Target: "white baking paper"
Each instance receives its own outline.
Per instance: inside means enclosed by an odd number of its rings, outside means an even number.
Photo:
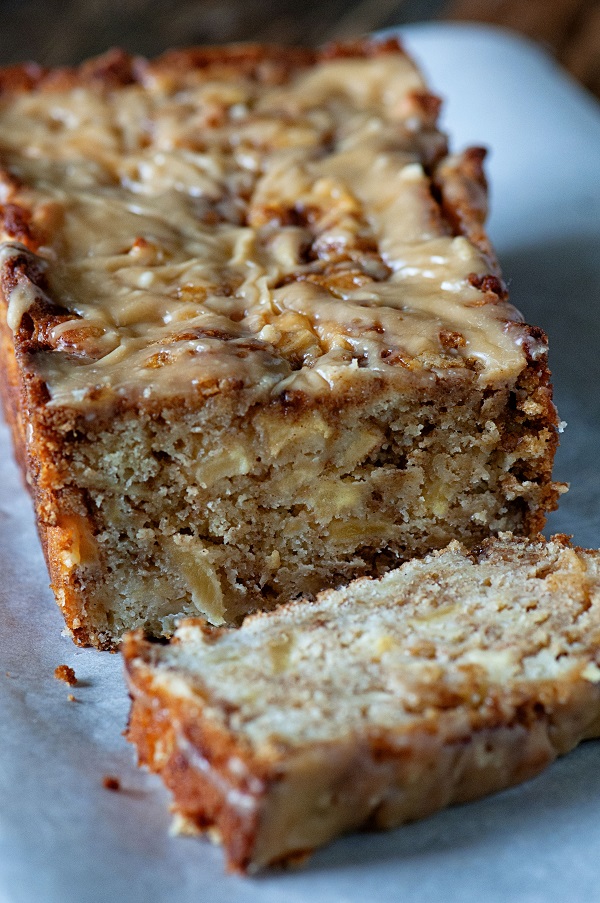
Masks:
[[[122,737],[128,706],[119,656],[79,649],[61,635],[62,622],[51,595],[27,497],[12,459],[6,428],[0,431],[0,903],[163,903],[387,903],[393,901],[442,903],[600,901],[600,743],[589,742],[528,784],[383,835],[363,834],[340,840],[317,854],[305,870],[247,879],[223,875],[222,853],[203,840],[169,837],[168,795],[157,779],[135,768],[134,754]],[[568,425],[557,461],[557,476],[573,484],[550,528],[573,533],[578,543],[600,545],[600,191],[600,113],[596,103],[562,75],[541,51],[506,33],[476,27],[432,25],[406,29],[406,42],[426,69],[436,90],[448,99],[446,119],[455,147],[469,143],[489,144],[493,208],[491,229],[515,301],[530,322],[542,325],[550,335],[557,404]],[[54,668],[63,662],[74,667],[80,683],[73,690],[53,677]],[[115,793],[102,787],[103,775],[117,775],[124,789]]]

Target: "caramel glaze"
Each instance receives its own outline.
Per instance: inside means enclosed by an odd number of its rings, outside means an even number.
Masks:
[[[484,385],[514,382],[531,358],[546,354],[545,339],[535,339],[505,296],[484,234],[471,234],[446,211],[442,196],[460,188],[452,174],[465,173],[461,158],[446,158],[445,138],[436,128],[438,105],[412,62],[397,46],[382,45],[377,52],[324,55],[315,66],[295,65],[281,77],[264,79],[218,66],[179,67],[137,61],[136,77],[116,85],[109,80],[57,80],[44,89],[11,91],[0,100],[0,156],[4,213],[2,265],[24,258],[44,278],[34,283],[23,266],[7,288],[8,324],[15,333],[33,305],[59,303],[61,313],[46,330],[46,343],[32,365],[47,386],[51,404],[85,409],[119,396],[149,400],[235,385],[265,399],[293,388],[315,393],[329,392],[361,373],[394,376],[408,370],[430,379],[448,369],[470,367]],[[484,222],[485,200],[475,178],[471,183],[474,215]]]

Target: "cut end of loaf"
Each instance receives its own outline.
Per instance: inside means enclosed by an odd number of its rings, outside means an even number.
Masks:
[[[398,562],[446,544],[455,536],[470,547],[491,533],[509,529],[519,533],[536,533],[543,523],[543,509],[553,505],[557,487],[547,481],[549,428],[534,433],[538,420],[527,414],[517,389],[507,412],[509,392],[481,393],[468,377],[446,381],[423,408],[413,387],[399,394],[373,387],[372,396],[363,400],[347,395],[339,405],[309,403],[295,409],[279,404],[249,408],[241,417],[217,402],[204,412],[163,411],[161,417],[123,416],[101,431],[90,429],[71,449],[67,477],[85,494],[86,508],[82,514],[62,515],[48,537],[59,555],[56,570],[65,587],[65,598],[74,584],[85,601],[87,620],[103,643],[117,639],[128,629],[143,627],[157,635],[171,635],[177,618],[202,616],[215,625],[237,623],[247,613],[299,595],[313,595],[326,586],[346,583],[355,576],[380,574]],[[536,389],[540,405],[552,405],[545,387]]]

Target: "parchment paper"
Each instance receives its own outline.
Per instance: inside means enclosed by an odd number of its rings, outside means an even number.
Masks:
[[[221,852],[202,840],[169,837],[168,795],[158,780],[135,768],[133,752],[121,736],[128,710],[119,656],[78,649],[61,634],[62,622],[51,595],[27,497],[13,463],[6,428],[0,428],[0,898],[1,903],[97,903],[101,901],[241,903],[386,903],[390,901],[489,901],[600,901],[600,743],[589,742],[528,784],[383,835],[354,835],[319,852],[304,871],[249,880],[224,875]],[[600,114],[595,102],[563,77],[539,50],[505,33],[470,27],[437,26],[407,28],[406,41],[426,68],[437,91],[448,98],[446,121],[456,146],[483,142],[494,148],[490,163],[494,211],[490,226],[516,305],[550,334],[557,405],[568,426],[557,461],[557,478],[571,481],[572,489],[551,521],[551,529],[572,533],[581,545],[600,545],[600,481],[597,476],[600,442]],[[54,667],[62,662],[74,667],[80,684],[73,690],[53,678]],[[124,789],[115,793],[102,787],[103,775],[118,775]]]

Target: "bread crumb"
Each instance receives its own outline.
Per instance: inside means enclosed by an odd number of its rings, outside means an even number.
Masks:
[[[70,693],[67,697],[67,700],[71,702],[76,702],[78,701],[74,694]]]
[[[121,783],[118,777],[109,775],[105,775],[102,781],[103,787],[112,791],[119,791],[121,788]]]
[[[67,683],[71,686],[77,685],[77,680],[74,669],[64,663],[55,668],[54,673],[54,677]]]

